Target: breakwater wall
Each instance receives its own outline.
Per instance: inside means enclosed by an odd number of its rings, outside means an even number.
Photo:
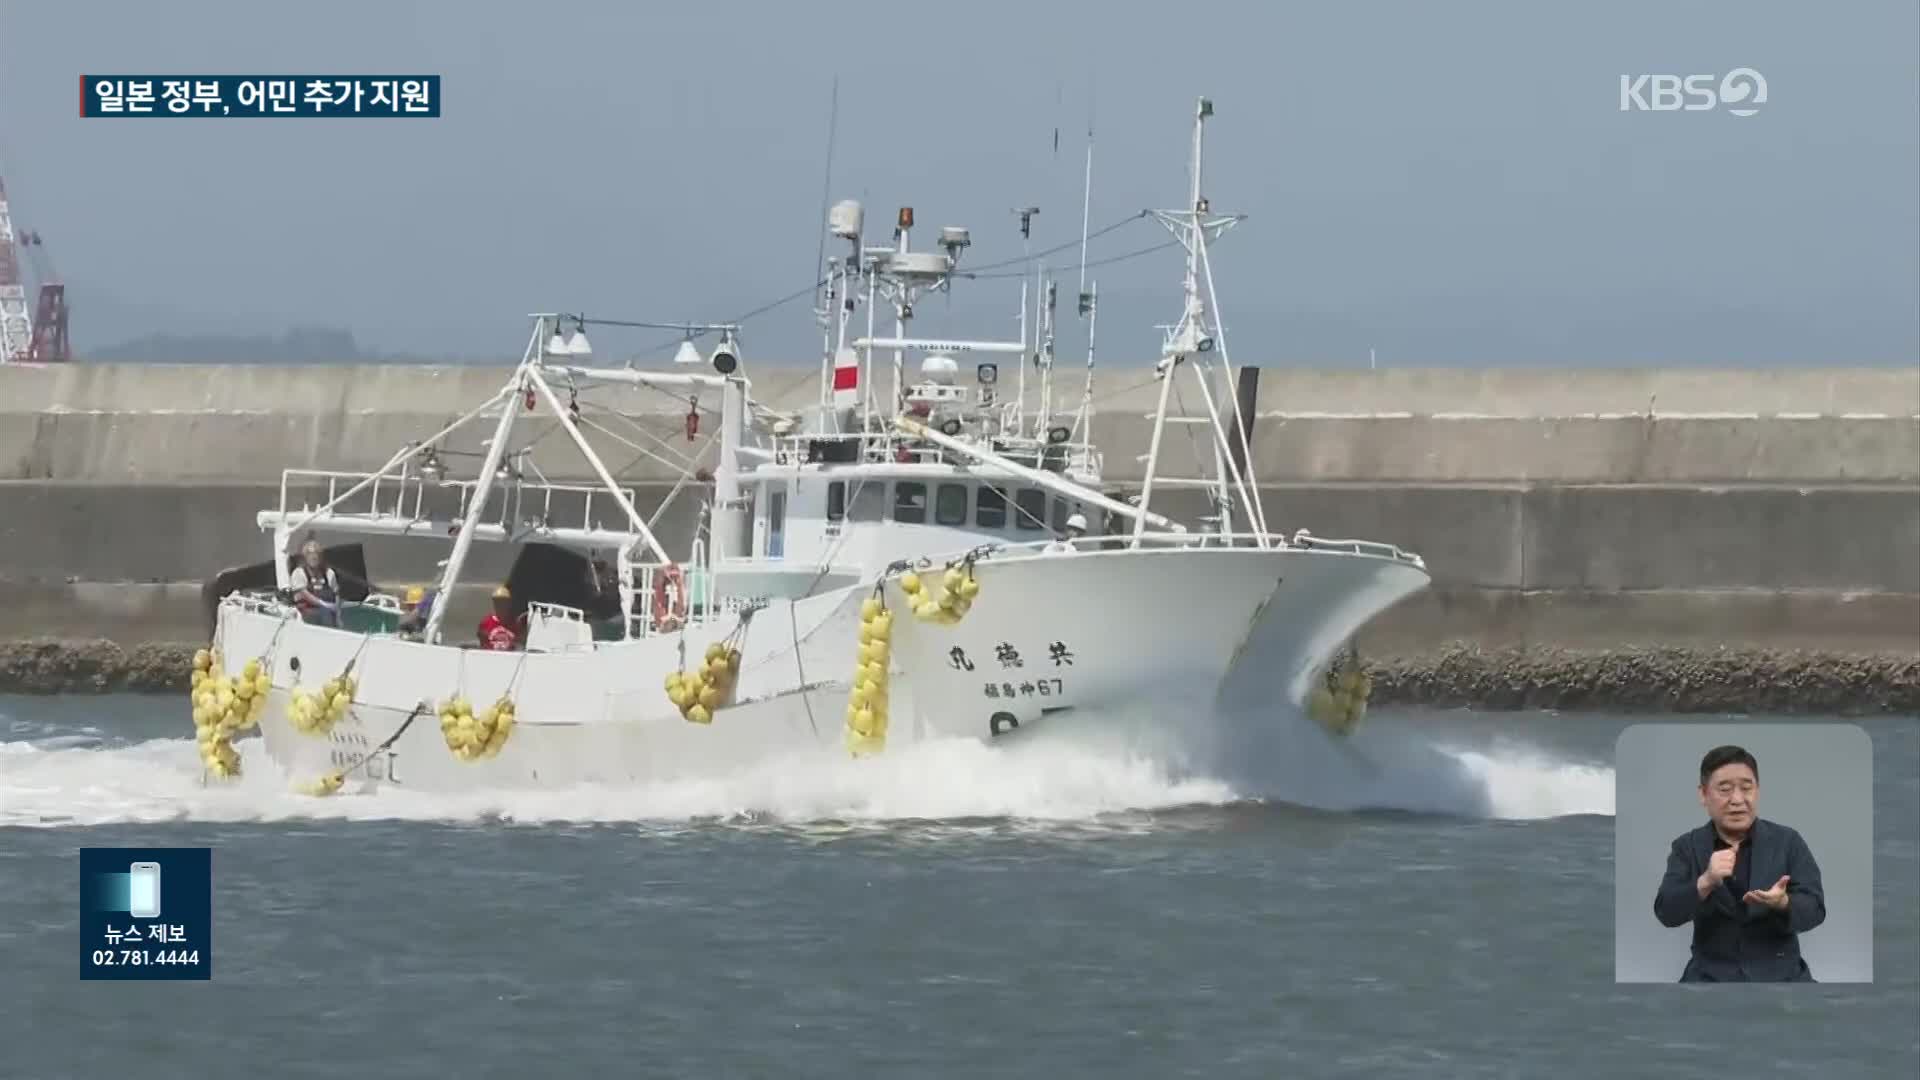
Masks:
[[[1252,448],[1271,525],[1389,541],[1425,555],[1436,585],[1381,619],[1367,642],[1379,655],[1425,656],[1448,643],[1483,649],[1753,648],[1903,655],[1920,651],[1920,369],[1745,371],[1412,370],[1329,372],[1269,368],[1261,373]],[[506,368],[75,365],[41,368],[0,366],[0,640],[50,634],[133,643],[192,641],[200,634],[196,583],[223,568],[261,559],[266,546],[252,515],[278,503],[281,468],[374,469],[406,441],[429,435],[500,387]],[[592,442],[653,507],[675,479],[688,408],[697,403],[709,432],[718,403],[623,387],[581,395]],[[1156,388],[1146,369],[1109,369],[1097,381],[1095,431],[1113,487],[1137,485]],[[515,435],[552,479],[585,479],[584,466],[549,421],[534,420]],[[415,542],[372,543],[368,557],[379,581],[423,579],[441,553]],[[784,368],[755,374],[755,397],[776,409],[806,405],[817,391],[813,370]],[[1185,470],[1205,444],[1174,428],[1163,443],[1170,470]],[[478,430],[447,456],[454,473],[478,467]],[[681,546],[693,520],[684,507],[668,510],[663,539]],[[479,581],[505,572],[504,553],[476,550]]]

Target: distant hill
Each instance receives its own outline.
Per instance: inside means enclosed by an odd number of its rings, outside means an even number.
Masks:
[[[175,363],[323,363],[392,362],[396,359],[361,350],[350,331],[331,328],[307,327],[293,328],[276,337],[268,335],[185,334],[154,333],[106,347],[88,349],[82,359],[100,361]]]

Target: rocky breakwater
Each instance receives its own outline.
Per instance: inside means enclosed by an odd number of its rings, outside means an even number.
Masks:
[[[1750,713],[1820,715],[1920,714],[1920,655],[1863,655],[1801,651],[1648,648],[1593,651],[1550,649],[1484,650],[1460,647],[1423,655],[1368,658],[1365,662],[1373,681],[1372,704],[1501,709],[1601,710],[1647,713]],[[189,684],[195,644],[148,644],[126,648],[106,640],[39,640],[0,643],[0,691],[32,693],[183,693]]]

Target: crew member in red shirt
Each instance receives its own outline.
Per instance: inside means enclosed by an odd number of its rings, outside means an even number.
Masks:
[[[492,599],[493,610],[479,623],[478,634],[481,646],[486,649],[500,651],[513,651],[521,647],[521,636],[518,622],[513,615],[510,591],[504,584],[495,589]]]

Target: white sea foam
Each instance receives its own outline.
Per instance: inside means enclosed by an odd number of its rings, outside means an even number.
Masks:
[[[1407,725],[1365,725],[1349,740],[1332,740],[1299,716],[1276,715],[1256,724],[1216,724],[1209,718],[1175,722],[1143,705],[1136,717],[1094,716],[991,744],[969,739],[900,746],[857,762],[836,751],[790,756],[724,773],[637,786],[430,793],[396,790],[321,799],[297,794],[254,739],[241,741],[244,777],[234,783],[203,785],[193,742],[164,738],[115,747],[67,734],[0,743],[0,825],[54,826],[167,821],[271,821],[295,819],[558,822],[689,822],[712,819],[870,823],[991,818],[1074,823],[1113,814],[1264,800],[1334,811],[1391,810],[1498,818],[1534,818],[1613,812],[1612,769],[1569,763],[1528,748],[1450,749]]]

